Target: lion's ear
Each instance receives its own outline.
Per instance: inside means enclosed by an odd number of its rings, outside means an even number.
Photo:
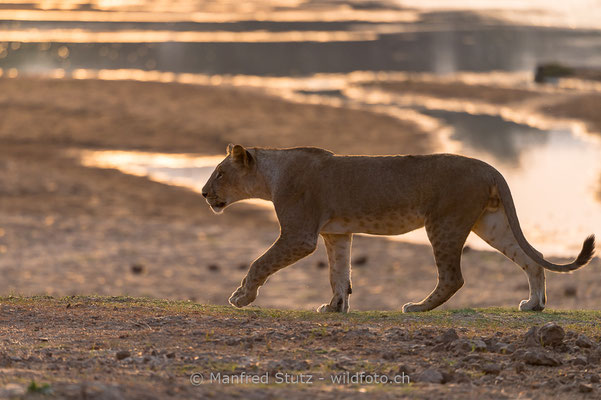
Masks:
[[[252,156],[243,146],[239,145],[234,145],[231,150],[231,154],[230,155],[233,161],[248,168],[252,164],[253,160]]]
[[[233,147],[234,149],[234,144],[230,143],[227,146],[226,150],[226,154],[229,155],[231,154]]]

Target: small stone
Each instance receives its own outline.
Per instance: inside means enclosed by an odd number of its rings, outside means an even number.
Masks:
[[[397,369],[396,372],[397,375],[401,375],[410,376],[413,371],[410,367],[405,364],[400,364]]]
[[[543,366],[557,366],[561,364],[561,361],[555,356],[551,353],[543,350],[536,349],[527,351],[522,355],[522,360],[528,364],[532,365]]]
[[[565,336],[565,332],[563,328],[555,323],[553,321],[542,326],[539,330],[539,334],[541,343],[545,346],[557,346],[563,343],[563,340]]]
[[[244,270],[248,269],[248,265],[244,263],[242,263],[238,265],[237,269],[240,270]]]
[[[585,357],[581,356],[576,356],[576,357],[570,360],[570,364],[574,365],[581,366],[587,365],[587,360]]]
[[[601,380],[598,374],[591,374],[589,378],[589,381],[592,383],[599,383]]]
[[[131,355],[130,351],[126,350],[121,350],[116,353],[116,356],[117,360],[122,360],[126,358],[131,356]]]
[[[322,261],[318,261],[316,264],[316,267],[319,269],[323,269],[327,267],[328,266],[326,262]]]
[[[564,296],[567,297],[576,297],[577,293],[577,288],[574,286],[565,286],[563,292]]]
[[[528,347],[536,347],[540,346],[540,342],[539,338],[538,329],[536,326],[532,326],[524,336],[524,344]]]
[[[138,275],[143,273],[145,268],[144,269],[144,265],[135,263],[137,264],[132,264],[130,269],[133,274]]]
[[[517,362],[513,364],[514,368],[514,369],[517,374],[521,374],[521,373],[525,372],[525,364],[522,362]]]
[[[502,354],[510,354],[516,351],[516,345],[512,343],[508,344],[500,343],[499,344],[497,348],[498,349],[497,351]]]
[[[483,340],[479,339],[476,339],[471,341],[472,346],[472,350],[478,352],[482,352],[487,350],[487,346],[485,342]]]
[[[435,369],[427,369],[421,373],[418,378],[418,381],[421,382],[434,383],[438,384],[443,383],[444,379],[443,375],[437,370]]]
[[[491,374],[498,375],[501,371],[502,369],[500,365],[492,363],[487,363],[482,366],[481,369],[485,374]]]
[[[212,272],[216,272],[220,270],[220,269],[219,265],[215,264],[209,264],[208,266],[208,270]]]
[[[459,339],[459,337],[457,333],[454,329],[451,328],[446,331],[440,336],[439,335],[438,341],[442,343],[450,343],[458,339]]]
[[[576,345],[582,348],[590,348],[595,346],[594,342],[593,342],[586,336],[582,334],[580,335],[579,335],[575,342]]]
[[[366,264],[368,260],[368,257],[364,255],[360,256],[359,256],[354,259],[351,264],[354,266],[362,266]]]
[[[589,393],[593,391],[593,387],[591,385],[583,383],[578,384],[578,388],[579,392],[584,393]]]
[[[167,353],[166,356],[168,358],[173,358],[175,357],[175,353],[173,352],[169,352],[171,353]]]

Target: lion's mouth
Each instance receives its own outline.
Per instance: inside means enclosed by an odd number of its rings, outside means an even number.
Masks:
[[[215,210],[223,209],[227,204],[226,202],[222,201],[218,201],[215,199],[207,199],[207,202],[212,209]]]

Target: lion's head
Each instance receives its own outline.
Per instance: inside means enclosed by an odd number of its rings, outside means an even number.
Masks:
[[[260,184],[256,170],[256,160],[247,149],[240,145],[229,144],[227,148],[227,156],[216,168],[202,189],[202,195],[215,213],[219,214],[228,206],[233,203],[238,201],[255,197],[256,187]]]

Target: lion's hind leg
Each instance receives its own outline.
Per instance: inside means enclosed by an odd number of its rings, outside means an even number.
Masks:
[[[445,302],[453,296],[464,284],[460,265],[463,246],[470,230],[458,227],[453,219],[449,218],[450,219],[431,222],[426,221],[426,230],[430,241],[432,245],[435,259],[438,271],[438,279],[436,287],[425,299],[418,303],[407,303],[402,307],[403,312],[416,312],[432,310]]]
[[[350,258],[352,241],[352,234],[322,234],[325,243],[328,257],[330,272],[330,280],[333,296],[329,304],[324,304],[317,309],[318,312],[348,312],[349,308],[349,299],[351,292]]]
[[[523,311],[542,311],[546,303],[546,294],[544,268],[534,262],[531,258],[526,255],[517,242],[510,227],[506,216],[502,206],[494,210],[485,211],[483,215],[477,221],[472,230],[480,237],[490,245],[502,253],[521,267],[527,275],[529,284],[530,294],[529,299],[521,301],[519,309]]]

